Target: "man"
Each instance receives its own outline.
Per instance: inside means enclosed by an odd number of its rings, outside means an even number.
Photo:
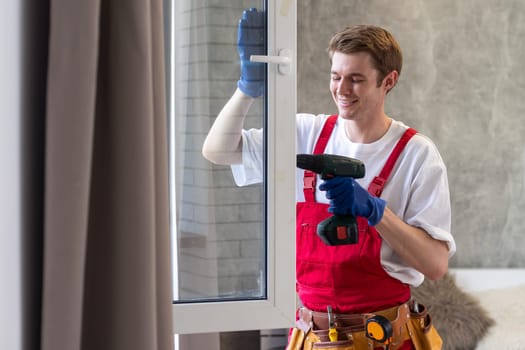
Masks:
[[[348,315],[382,314],[395,324],[410,299],[410,286],[419,286],[424,278],[439,279],[448,270],[448,261],[456,249],[450,230],[450,202],[446,168],[438,151],[431,140],[385,114],[384,107],[387,94],[397,83],[402,66],[402,54],[398,43],[388,31],[379,27],[362,25],[343,29],[331,39],[328,49],[331,65],[330,90],[338,111],[338,116],[297,114],[297,153],[321,153],[341,155],[361,160],[366,166],[366,176],[361,179],[338,177],[322,181],[314,177],[303,181],[308,172],[297,169],[297,291],[303,305],[297,318],[312,322],[314,328],[327,328],[327,309],[332,310],[341,321]],[[237,183],[242,186],[262,179],[261,152],[261,130],[242,130],[244,116],[261,89],[256,74],[241,65],[241,77],[236,91],[218,116],[204,143],[203,155],[212,162],[231,165]],[[360,238],[356,244],[340,246],[327,246],[316,235],[317,224],[332,214],[350,214],[357,217]],[[404,320],[400,331],[394,329],[394,344],[389,349],[412,349],[413,344],[423,340],[411,338],[404,324],[410,321]],[[240,23],[239,50],[243,57],[243,29],[260,20],[262,14],[252,9],[246,11]],[[353,334],[355,349],[367,349],[367,340],[360,334]],[[303,183],[311,183],[313,188],[303,187]],[[322,340],[310,338],[311,342]]]

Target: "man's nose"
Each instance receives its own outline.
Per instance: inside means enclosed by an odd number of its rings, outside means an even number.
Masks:
[[[351,92],[353,87],[351,80],[349,79],[342,78],[340,81],[340,83],[338,89],[340,94],[347,94]]]

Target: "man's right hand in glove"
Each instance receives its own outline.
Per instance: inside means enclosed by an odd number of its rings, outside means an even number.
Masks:
[[[329,211],[338,215],[345,215],[362,216],[367,218],[371,226],[377,225],[382,218],[385,209],[386,203],[383,199],[373,196],[363,188],[351,177],[335,177],[330,179],[324,180],[319,189],[326,192],[326,196],[330,201]]]
[[[251,55],[266,55],[266,16],[264,12],[259,12],[254,7],[244,11],[242,17],[239,22],[238,29],[237,47],[240,58],[241,76],[237,84],[238,88],[245,94],[254,98],[261,96],[264,92],[266,69],[266,65],[263,63],[249,61]]]

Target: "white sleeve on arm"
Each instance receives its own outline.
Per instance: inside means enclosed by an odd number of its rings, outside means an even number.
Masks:
[[[413,180],[414,189],[411,193],[411,206],[406,209],[406,220],[408,224],[421,228],[434,238],[443,241],[447,243],[450,257],[456,252],[456,246],[455,241],[451,233],[451,208],[449,187],[446,168],[442,159],[439,153],[432,143],[424,157],[426,165],[418,172]]]
[[[385,187],[384,196],[387,200],[387,205],[401,218],[408,224],[422,229],[435,239],[447,242],[449,258],[456,252],[456,244],[451,232],[451,209],[449,189],[446,167],[434,144],[427,138],[418,133],[409,143],[405,150],[405,157],[400,160],[397,174],[391,178],[391,182]],[[386,243],[381,246],[381,259],[384,269],[391,276],[414,286],[420,285],[424,278],[422,274],[406,264]],[[402,196],[398,193],[406,193]]]
[[[232,164],[231,167],[236,185],[243,186],[262,182],[264,175],[264,158],[263,129],[250,129],[248,130],[242,130],[242,164]],[[301,113],[297,115],[296,128],[297,126],[297,140],[300,147],[296,149],[301,153],[309,153],[313,147],[328,115],[323,115],[319,118],[312,114]]]
[[[262,129],[251,129],[242,131],[242,164],[232,164],[231,167],[234,179],[237,186],[245,186],[257,183],[261,183],[263,180],[264,159],[263,140],[263,133]]]

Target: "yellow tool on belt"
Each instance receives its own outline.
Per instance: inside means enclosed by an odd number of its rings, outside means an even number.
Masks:
[[[393,332],[393,328],[391,322],[384,316],[377,315],[367,319],[365,327],[367,337],[377,342],[383,343],[385,346],[385,350],[388,350],[389,346],[392,342]]]
[[[328,334],[330,341],[334,342],[338,340],[338,335],[335,324],[335,321],[332,308],[329,304],[327,307],[328,320],[329,324],[329,330]]]

